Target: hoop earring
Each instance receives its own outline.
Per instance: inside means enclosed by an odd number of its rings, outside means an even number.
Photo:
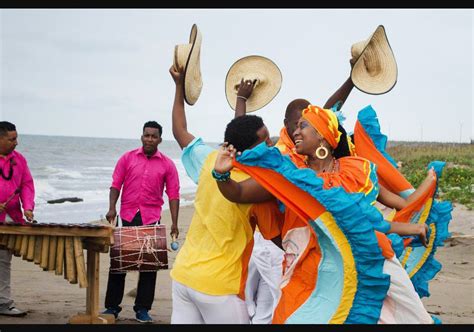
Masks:
[[[317,158],[322,160],[325,159],[328,155],[329,154],[329,150],[325,147],[324,147],[322,143],[321,143],[320,147],[317,148],[315,152],[315,154]],[[321,155],[322,154],[324,155]]]

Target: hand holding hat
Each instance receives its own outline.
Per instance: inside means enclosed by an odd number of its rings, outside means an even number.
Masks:
[[[251,95],[253,91],[253,89],[257,80],[255,78],[252,82],[252,80],[245,80],[242,78],[237,91],[237,98],[239,98],[244,99],[246,102]]]
[[[246,113],[255,111],[267,105],[278,93],[281,87],[282,81],[282,76],[281,72],[274,62],[269,59],[262,56],[253,55],[239,59],[232,65],[227,74],[225,84],[226,97],[229,104],[234,111],[236,106],[237,95],[244,96],[245,91],[249,92],[246,107]],[[248,87],[240,85],[244,82]],[[247,88],[252,90],[247,91]]]

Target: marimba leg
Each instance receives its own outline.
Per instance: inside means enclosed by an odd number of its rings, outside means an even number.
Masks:
[[[78,314],[70,318],[69,323],[72,324],[115,324],[115,319],[114,315],[104,314],[99,314],[99,256],[99,252],[91,250],[87,250],[87,277],[88,285],[86,293],[86,313]]]

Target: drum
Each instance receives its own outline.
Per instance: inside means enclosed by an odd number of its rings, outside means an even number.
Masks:
[[[142,226],[122,227],[114,229],[114,244],[111,248],[110,253],[111,260],[110,273],[121,273],[129,271],[150,272],[155,272],[160,269],[168,269],[168,253],[166,239],[166,229],[165,225],[153,225],[149,226]]]

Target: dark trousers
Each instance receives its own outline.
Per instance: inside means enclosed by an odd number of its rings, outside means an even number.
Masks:
[[[135,299],[134,312],[143,309],[150,310],[154,299],[156,282],[157,272],[139,272],[139,279],[137,289],[137,294]],[[124,293],[126,273],[109,273],[105,301],[105,307],[112,309],[121,310],[120,305],[122,301]],[[131,222],[129,222],[122,220],[123,227],[138,226],[142,226],[143,224],[139,210]]]

